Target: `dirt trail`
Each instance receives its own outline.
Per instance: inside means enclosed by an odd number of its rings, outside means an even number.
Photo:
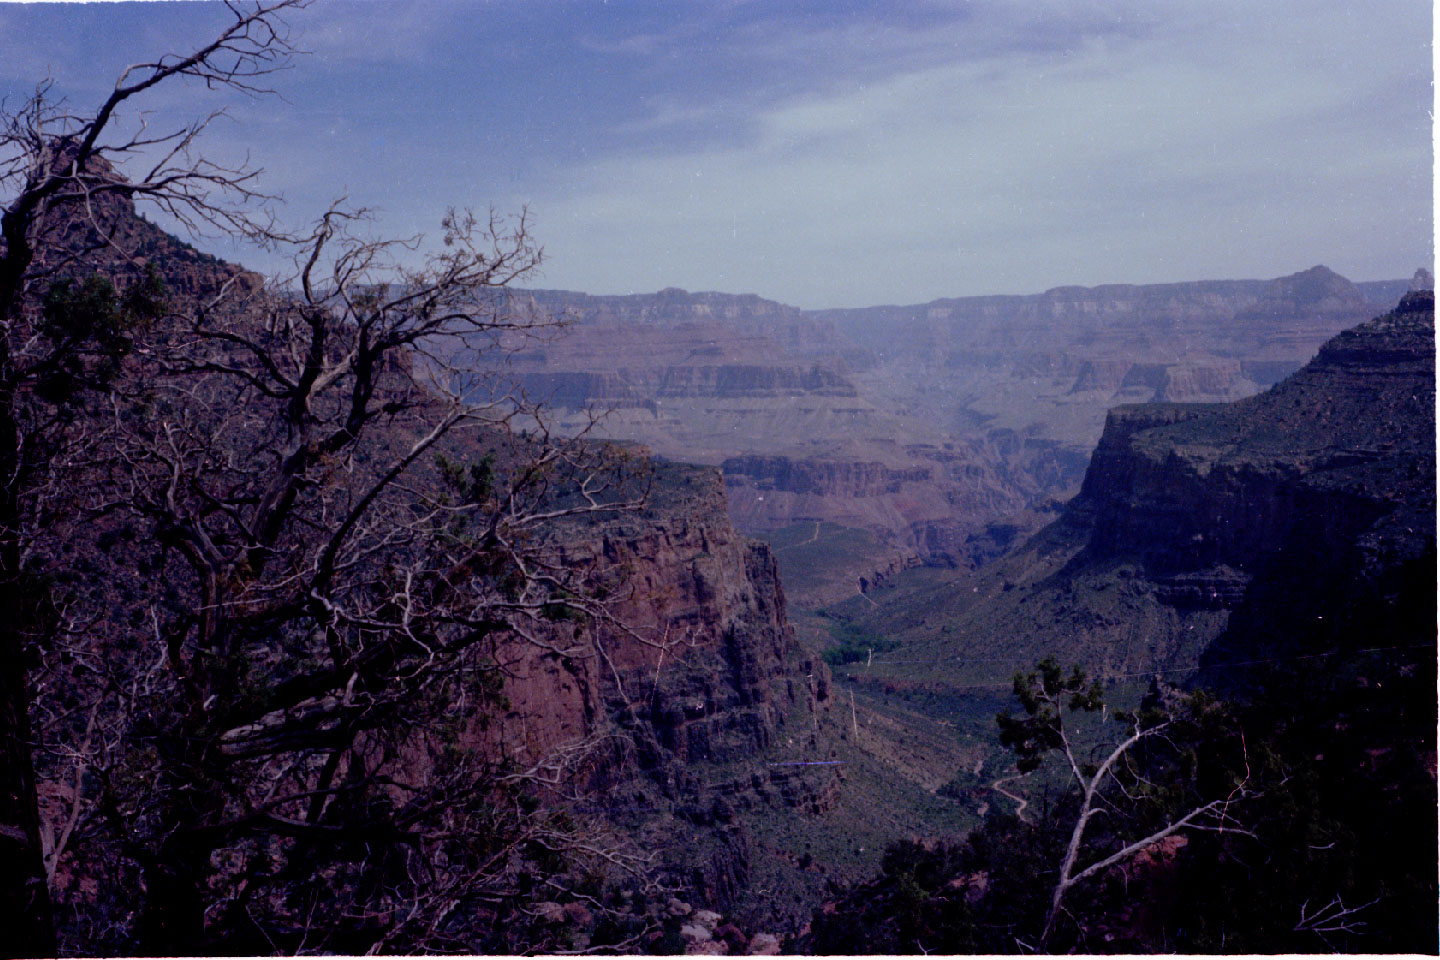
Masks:
[[[1028,799],[1007,790],[1001,785],[1014,781],[1026,778],[1030,774],[1017,772],[1009,776],[998,779],[992,783],[990,788],[1018,804],[1015,814],[1022,822],[1030,823],[1025,815],[1025,810],[1028,805]]]
[[[814,530],[809,539],[801,542],[780,547],[776,551],[777,553],[781,551],[801,547],[817,541],[821,530],[821,521],[814,521]]]

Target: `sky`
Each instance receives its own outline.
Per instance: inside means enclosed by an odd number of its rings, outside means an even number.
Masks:
[[[1283,276],[1322,263],[1354,280],[1405,278],[1434,259],[1432,6],[1429,0],[1104,0],[796,0],[322,0],[288,18],[302,54],[274,82],[277,95],[248,100],[184,85],[157,88],[139,104],[156,130],[225,106],[229,118],[210,129],[205,149],[221,160],[249,156],[284,202],[281,219],[300,226],[341,195],[373,211],[376,236],[426,235],[433,246],[446,207],[527,213],[546,262],[528,285],[612,295],[673,287],[756,294],[805,308],[924,302],[938,297],[1039,292],[1055,286]],[[0,92],[12,108],[47,75],[75,111],[94,110],[126,64],[202,45],[229,16],[216,2],[0,4]],[[196,245],[264,269],[277,266],[263,254],[202,237]]]

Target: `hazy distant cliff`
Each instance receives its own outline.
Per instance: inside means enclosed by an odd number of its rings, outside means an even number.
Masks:
[[[1262,394],[1228,404],[1143,404],[1112,411],[1081,488],[1060,519],[964,589],[938,586],[906,606],[877,614],[917,643],[906,659],[992,657],[1003,651],[1019,661],[1052,653],[1106,675],[1193,670],[1202,663],[1254,657],[1257,650],[1299,645],[1313,648],[1359,635],[1433,643],[1433,587],[1435,560],[1435,385],[1433,293],[1409,293],[1393,311],[1330,339],[1307,366]],[[892,673],[920,676],[930,667],[896,665]]]
[[[958,298],[912,306],[803,311],[755,296],[666,290],[644,295],[596,296],[554,290],[517,293],[511,307],[553,316],[568,324],[563,338],[516,344],[504,369],[521,390],[554,406],[553,426],[565,432],[586,429],[591,412],[604,413],[597,435],[638,440],[670,459],[724,465],[734,521],[749,534],[769,534],[797,524],[828,522],[865,533],[855,573],[915,560],[969,567],[994,553],[984,529],[999,520],[1026,534],[1049,518],[1039,508],[1051,497],[1075,490],[1109,408],[1128,402],[1231,401],[1253,394],[1298,369],[1328,336],[1375,313],[1371,295],[1323,266],[1280,279],[1136,286],[1062,287],[1038,295]]]

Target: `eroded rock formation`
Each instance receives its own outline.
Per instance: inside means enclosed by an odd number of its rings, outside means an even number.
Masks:
[[[1010,653],[1020,665],[1052,653],[1104,675],[1185,674],[1201,666],[1304,648],[1312,651],[1370,636],[1378,647],[1393,637],[1433,637],[1433,605],[1429,600],[1435,565],[1435,389],[1433,293],[1408,293],[1395,310],[1330,339],[1307,366],[1263,394],[1227,404],[1150,404],[1119,407],[1111,413],[1080,492],[1056,522],[970,584],[936,587],[880,615],[918,643],[906,656],[926,665],[896,666],[893,672],[920,677],[937,663]]]
[[[511,308],[562,317],[570,323],[564,338],[515,345],[505,370],[527,394],[553,404],[553,427],[573,432],[589,428],[591,413],[603,413],[596,435],[642,441],[663,457],[724,467],[732,517],[746,533],[770,535],[801,523],[835,523],[869,537],[853,572],[859,576],[908,560],[970,568],[994,555],[991,523],[1014,525],[1022,539],[1049,519],[1041,507],[1049,498],[1073,494],[1110,408],[1122,403],[1233,401],[1255,393],[1296,370],[1328,336],[1375,313],[1370,294],[1322,266],[1277,280],[1060,288],[1032,296],[958,298],[914,306],[803,311],[757,297],[665,290],[654,294],[604,297],[534,290],[515,297]],[[798,596],[808,604],[818,599],[807,577],[797,577]]]

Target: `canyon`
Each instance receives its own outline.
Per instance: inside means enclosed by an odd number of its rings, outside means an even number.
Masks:
[[[1112,410],[1080,490],[1051,524],[976,575],[892,590],[875,605],[851,602],[844,608],[887,636],[904,639],[903,653],[880,655],[857,682],[893,685],[994,680],[1061,649],[1101,677],[1189,676],[1228,649],[1238,660],[1299,647],[1324,649],[1370,621],[1363,633],[1383,636],[1387,624],[1421,644],[1429,617],[1420,598],[1434,564],[1434,418],[1433,294],[1423,289],[1407,294],[1393,311],[1330,339],[1307,366],[1261,394],[1227,404],[1136,404]],[[1268,639],[1251,621],[1262,616],[1271,625]]]
[[[912,306],[804,311],[755,296],[663,290],[655,294],[612,296],[533,290],[514,293],[509,309],[560,318],[565,329],[551,339],[509,343],[502,369],[521,392],[550,406],[548,429],[636,441],[662,457],[719,466],[725,474],[732,518],[744,533],[790,542],[817,523],[842,536],[845,549],[787,550],[782,559],[801,603],[840,601],[880,575],[920,563],[973,570],[1049,521],[1058,502],[1075,494],[1110,407],[1133,402],[1224,402],[1254,394],[1298,369],[1327,338],[1373,315],[1397,283],[1354,284],[1322,266],[1275,280],[1058,288],[1037,295],[957,298]]]
[[[1301,951],[1316,940],[1305,924],[1269,926],[1270,916],[1305,916],[1319,893],[1370,908],[1366,926],[1344,930],[1346,950],[1422,949],[1434,894],[1436,478],[1434,293],[1423,275],[1389,312],[1331,337],[1305,366],[1262,393],[1229,403],[1123,405],[1111,411],[1079,492],[1048,525],[978,572],[904,570],[863,598],[829,606],[821,614],[847,632],[888,641],[869,658],[835,667],[835,687],[877,711],[900,706],[980,740],[996,712],[1014,709],[1004,691],[1043,661],[1079,670],[1123,728],[1178,688],[1213,707],[1221,696],[1244,732],[1243,774],[1228,787],[1238,791],[1263,764],[1279,762],[1250,822],[1267,862],[1258,870],[1249,847],[1202,846],[1203,833],[1181,833],[1150,845],[1090,882],[1086,902],[1073,905],[1071,936],[1116,950]],[[816,912],[811,950],[824,951],[1007,951],[1024,902],[1037,874],[1050,876],[1070,827],[1063,812],[1035,815],[1035,803],[1056,805],[1071,777],[1062,760],[1050,774],[1020,775],[1005,752],[991,752],[972,768],[961,765],[942,792],[989,819],[965,842],[930,837]],[[1078,757],[1103,758],[1125,733],[1092,742],[1102,721],[1070,731]],[[1120,824],[1137,794],[1120,791],[1113,809]],[[1147,872],[1143,908],[1134,893],[1135,874]]]
[[[777,949],[782,935],[804,938],[817,903],[866,876],[893,842],[964,836],[991,812],[1029,805],[1033,792],[1007,770],[992,727],[1015,672],[1052,653],[1083,665],[1123,703],[1151,678],[1205,679],[1243,695],[1251,678],[1236,665],[1382,649],[1403,652],[1367,668],[1366,683],[1423,677],[1435,559],[1433,293],[1410,291],[1388,315],[1356,325],[1395,284],[1359,286],[1320,267],[1280,280],[1054,290],[1034,297],[972,298],[901,308],[805,312],[753,297],[668,291],[635,298],[512,290],[500,307],[561,323],[502,335],[483,356],[451,341],[450,358],[551,406],[503,429],[463,432],[436,447],[440,460],[415,464],[397,517],[470,477],[465,508],[506,514],[492,481],[525,476],[553,438],[584,436],[565,456],[611,458],[644,495],[627,508],[555,517],[519,539],[549,587],[531,634],[507,634],[449,712],[416,724],[417,740],[352,741],[350,765],[391,763],[371,802],[382,818],[406,797],[403,781],[431,782],[450,766],[535,789],[516,795],[517,809],[585,829],[646,866],[638,877],[571,878],[513,917],[548,949],[588,950],[608,935],[591,910],[658,938],[701,905],[710,949]],[[151,575],[175,553],[108,516],[85,524],[52,517],[36,556],[91,611],[82,653],[50,657],[38,669],[39,812],[65,937],[97,953],[127,942],[135,884],[97,885],[105,871],[140,877],[139,844],[106,825],[112,789],[84,776],[93,756],[83,718],[101,718],[123,802],[146,810],[155,734],[184,661],[146,616],[189,586]],[[174,321],[223,287],[258,298],[260,277],[187,248],[113,197],[95,208],[126,256],[80,232],[68,241],[98,249],[89,264],[123,289],[161,275]],[[218,765],[246,797],[278,769],[319,769],[342,752],[304,738],[307,719],[348,708],[360,668],[332,695],[308,697],[217,730]],[[325,490],[410,444],[403,412],[431,410],[437,399],[415,388],[425,362],[405,356],[384,367],[385,413],[366,434],[367,452],[325,475]],[[292,659],[258,641],[214,674],[257,683],[246,693],[262,700],[308,679],[317,634],[301,628],[279,638],[310,653]],[[284,858],[298,847],[259,850],[239,825],[215,854],[204,895],[238,903],[264,857]],[[234,926],[211,920],[215,943],[255,945],[290,928]],[[509,606],[504,565],[483,575],[472,557],[456,567]],[[112,696],[86,679],[95,654],[137,695]],[[503,926],[482,910],[455,929],[471,945]],[[302,754],[287,768],[251,762],[262,748]],[[434,883],[459,884],[464,873],[436,860]],[[295,887],[281,884],[270,905],[285,918]],[[89,462],[78,490],[113,482]],[[234,445],[260,442],[244,430],[209,432]],[[84,842],[66,845],[70,822],[85,823]],[[555,505],[579,501],[556,480]],[[228,417],[225,404],[186,415]],[[171,330],[144,328],[158,348]],[[150,355],[134,355],[135,385]],[[1397,750],[1372,736],[1364,749]]]

